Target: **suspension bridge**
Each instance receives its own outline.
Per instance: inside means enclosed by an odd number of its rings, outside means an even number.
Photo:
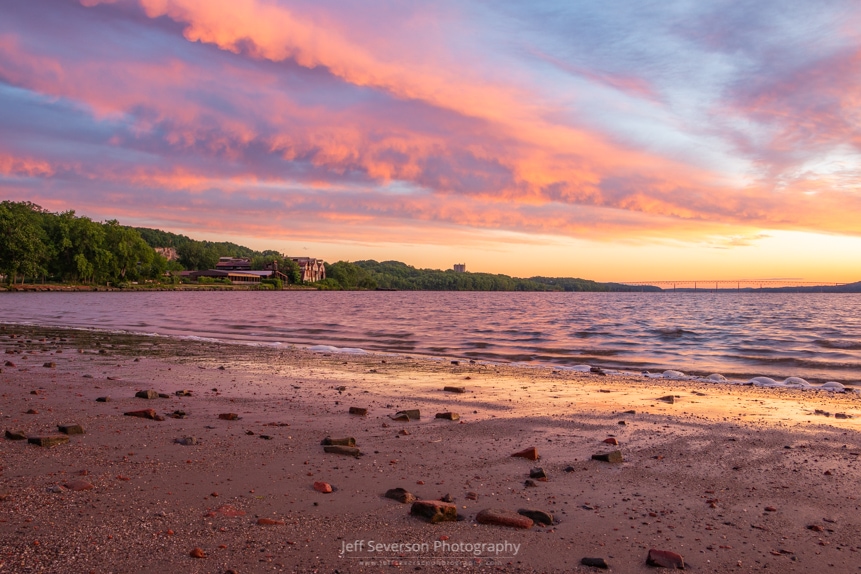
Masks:
[[[843,283],[828,283],[804,281],[789,279],[725,279],[721,280],[669,280],[647,281],[624,281],[618,283],[633,287],[645,287],[649,286],[658,287],[666,291],[709,291],[713,292],[720,291],[751,291],[773,289],[786,289],[797,288],[804,291],[816,291],[818,287],[825,290],[849,284]]]

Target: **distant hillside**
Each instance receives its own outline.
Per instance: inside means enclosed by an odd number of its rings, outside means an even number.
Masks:
[[[611,283],[600,283],[588,280],[573,278],[549,278],[545,277],[517,278],[501,274],[476,273],[468,272],[459,273],[452,270],[420,269],[397,261],[378,262],[374,260],[364,260],[352,263],[340,262],[327,266],[327,277],[337,282],[341,288],[349,288],[442,291],[589,291],[596,292],[619,291],[640,291],[644,289]],[[656,287],[647,287],[647,291],[661,291]]]

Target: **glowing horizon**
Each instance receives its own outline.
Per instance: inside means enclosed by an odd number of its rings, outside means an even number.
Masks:
[[[648,7],[632,2],[603,7],[589,3],[336,3],[266,0],[52,0],[37,3],[9,0],[0,7],[0,199],[32,201],[51,211],[75,210],[80,215],[297,254],[333,260],[400,260],[417,267],[444,268],[465,261],[469,270],[519,276],[572,276],[603,281],[795,278],[827,284],[861,280],[861,6],[840,0],[817,6],[773,0],[742,7],[671,3]]]

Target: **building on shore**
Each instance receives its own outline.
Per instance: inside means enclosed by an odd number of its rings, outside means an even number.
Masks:
[[[306,257],[288,257],[299,265],[301,272],[301,280],[304,282],[315,282],[324,280],[326,277],[325,266],[323,261],[324,260]]]
[[[458,264],[454,264],[453,268],[454,272],[459,273],[465,273],[466,271],[466,267],[465,263],[456,263]]]

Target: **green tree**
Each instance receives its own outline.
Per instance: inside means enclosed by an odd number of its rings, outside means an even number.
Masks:
[[[120,225],[116,220],[109,220],[104,224],[105,234],[105,245],[111,256],[110,261],[111,265],[110,274],[114,280],[138,279],[141,269],[148,269],[152,262],[155,254],[153,249],[145,242],[137,231],[132,228]]]
[[[326,276],[336,281],[344,289],[352,290],[357,289],[365,290],[377,288],[377,283],[368,271],[353,263],[343,261],[339,261],[331,265],[326,265]]]
[[[50,242],[42,226],[43,217],[45,213],[42,208],[29,202],[18,203],[5,201],[0,204],[0,272],[6,275],[7,282],[14,283],[20,274],[22,283],[26,278],[44,275],[50,255]]]

